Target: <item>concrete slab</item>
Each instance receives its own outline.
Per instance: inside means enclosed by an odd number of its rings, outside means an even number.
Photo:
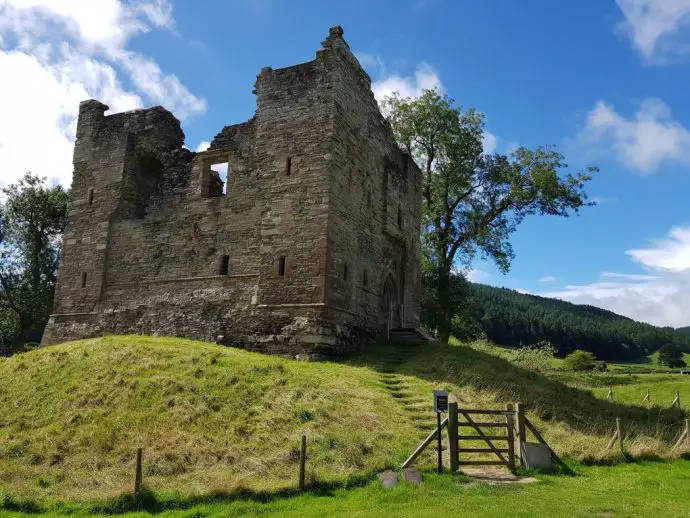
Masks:
[[[388,471],[382,472],[377,475],[378,479],[385,488],[390,488],[396,486],[398,483],[398,478],[397,474],[393,471]]]
[[[402,471],[403,479],[407,482],[413,484],[420,484],[423,482],[422,475],[418,468],[414,467],[404,468]]]
[[[521,446],[522,459],[527,469],[534,469],[538,468],[545,469],[550,469],[552,466],[552,460],[550,450],[547,444],[524,442]]]

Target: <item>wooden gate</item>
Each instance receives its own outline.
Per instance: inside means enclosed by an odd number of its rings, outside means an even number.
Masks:
[[[458,408],[456,404],[451,404],[449,408],[448,423],[448,434],[451,471],[456,471],[461,466],[479,466],[498,465],[507,467],[511,471],[515,469],[515,445],[514,422],[515,412],[512,404],[506,405],[506,410],[486,409],[472,409]],[[490,459],[473,457],[479,454],[485,456],[489,454]],[[475,446],[477,442],[481,443],[479,447]]]
[[[432,442],[438,438],[438,433],[447,427],[450,470],[455,473],[462,466],[504,466],[513,471],[516,467],[516,457],[519,457],[522,467],[526,465],[521,446],[528,441],[527,431],[529,430],[538,443],[544,444],[548,449],[552,460],[560,466],[568,474],[571,470],[548,445],[537,429],[526,416],[521,403],[505,404],[505,410],[495,409],[480,409],[458,408],[456,401],[448,404],[448,415],[441,423],[440,430],[433,430],[408,458],[403,464],[402,468],[409,467]],[[482,455],[486,458],[471,457],[475,455]]]

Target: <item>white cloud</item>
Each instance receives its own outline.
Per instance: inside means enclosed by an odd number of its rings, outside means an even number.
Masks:
[[[654,241],[654,247],[645,249],[635,249],[625,252],[629,255],[637,262],[646,267],[661,271],[682,272],[690,271],[690,227],[676,227],[671,230],[666,238]]]
[[[617,29],[629,37],[635,46],[648,61],[659,61],[673,55],[689,53],[690,48],[688,44],[688,34],[687,30],[690,26],[690,0],[615,0],[621,10],[625,19],[617,25]]]
[[[397,92],[404,98],[418,98],[425,89],[438,89],[441,93],[444,89],[438,73],[428,63],[421,63],[417,68],[413,77],[405,77],[398,75],[392,75],[373,82],[372,87],[375,97],[379,102],[387,96]]]
[[[436,89],[440,92],[444,92],[444,86],[438,74],[431,65],[423,62],[418,65],[413,76],[387,75],[388,68],[380,56],[357,51],[356,55],[361,65],[373,75],[380,78],[372,82],[372,90],[376,99],[380,103],[384,98],[397,92],[404,98],[415,99],[422,95],[423,90]],[[498,146],[499,137],[490,132],[485,130],[483,136],[484,153],[490,154],[495,152]]]
[[[628,280],[635,281],[645,281],[658,280],[660,277],[652,275],[637,274],[633,274],[610,272],[603,272],[601,275],[602,278],[612,278]]]
[[[548,275],[541,277],[539,280],[540,283],[551,283],[556,281],[558,279],[554,276],[551,275]]]
[[[496,150],[497,146],[497,137],[493,134],[487,131],[484,131],[483,138],[483,149],[484,153],[488,154],[492,154]]]
[[[657,169],[663,162],[690,163],[690,131],[673,119],[669,107],[659,99],[649,98],[643,101],[633,117],[627,118],[616,112],[614,108],[600,100],[588,115],[586,126],[579,135],[580,144],[600,152],[612,148],[619,162],[642,173],[650,173]]]
[[[88,0],[0,0],[0,134],[0,184],[12,182],[28,170],[66,186],[70,185],[72,168],[71,161],[79,102],[93,97],[109,105],[113,112],[125,111],[153,103],[161,103],[181,118],[204,111],[205,102],[191,94],[174,75],[165,75],[153,60],[127,48],[128,42],[134,35],[157,28],[171,29],[174,24],[169,0]],[[133,87],[130,91],[125,87],[118,72],[124,70]]]
[[[464,270],[463,273],[466,279],[471,282],[478,283],[485,281],[491,277],[491,274],[479,269],[473,268],[468,270]]]
[[[543,296],[558,298],[581,304],[589,304],[610,310],[640,321],[645,321],[656,325],[677,327],[690,325],[690,227],[677,227],[669,231],[667,237],[651,242],[647,248],[633,249],[626,252],[633,261],[644,267],[648,274],[634,274],[607,272],[601,273],[601,280],[588,284],[566,286],[562,289],[539,293]]]
[[[203,141],[199,143],[195,150],[197,152],[202,152],[207,150],[210,146],[210,142],[208,141]]]

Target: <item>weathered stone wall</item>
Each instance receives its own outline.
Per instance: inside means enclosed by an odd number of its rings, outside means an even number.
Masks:
[[[177,120],[161,107],[105,116],[106,106],[96,101],[82,102],[75,148],[72,197],[58,280],[54,310],[42,342],[46,343],[116,332],[185,336],[211,340],[222,334],[225,342],[267,352],[307,355],[346,354],[384,329],[387,315],[382,300],[394,299],[398,326],[416,324],[419,248],[419,172],[410,159],[400,152],[371,92],[369,80],[342,39],[342,30],[334,27],[313,61],[282,69],[263,68],[256,81],[257,111],[248,122],[223,128],[206,152],[194,153],[183,147],[184,135]],[[211,165],[228,162],[227,194],[219,196],[223,188]]]

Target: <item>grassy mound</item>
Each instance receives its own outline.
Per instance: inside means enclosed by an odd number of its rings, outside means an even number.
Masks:
[[[510,401],[522,401],[530,411],[530,416],[558,452],[578,458],[601,458],[610,454],[604,450],[616,416],[624,418],[631,453],[667,455],[679,429],[683,413],[603,401],[591,393],[518,367],[501,358],[470,348],[431,344],[413,347],[375,346],[345,363],[304,363],[184,339],[120,336],[74,342],[0,359],[0,492],[35,501],[108,499],[132,489],[136,447],[144,447],[146,485],[157,491],[179,491],[187,495],[245,490],[275,492],[296,486],[299,437],[305,432],[309,438],[308,461],[311,482],[344,483],[399,464],[434,426],[435,419],[430,410],[432,389],[445,387],[461,405],[496,407]],[[432,466],[434,455],[432,448],[421,462]]]

